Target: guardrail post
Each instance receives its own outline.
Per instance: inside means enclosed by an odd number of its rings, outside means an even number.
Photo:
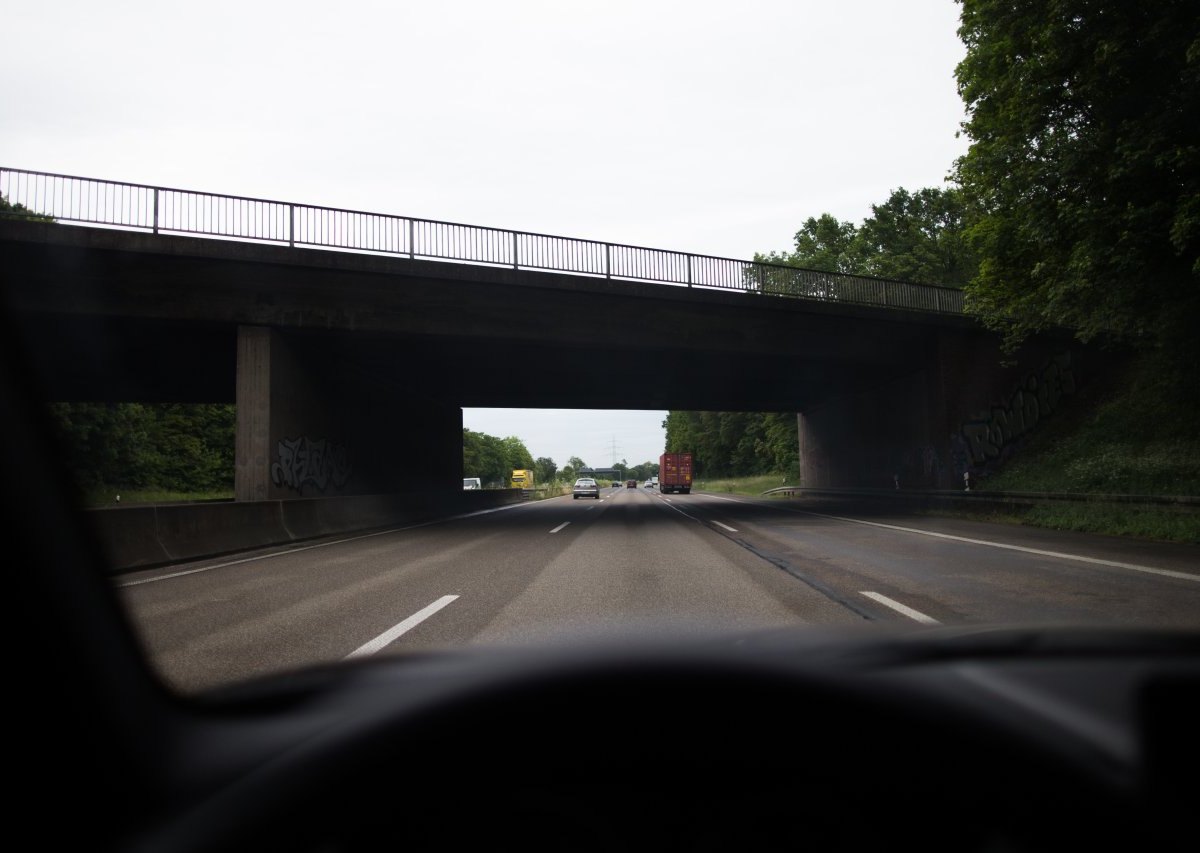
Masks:
[[[605,275],[606,279],[611,279],[611,244],[605,243]]]
[[[690,254],[685,256],[686,257],[687,271],[687,285],[690,289],[692,286],[692,257]]]
[[[154,188],[153,193],[153,234],[159,234],[159,192],[158,188]]]
[[[935,309],[938,313],[942,313],[941,293],[940,289],[935,291]]]
[[[288,238],[289,247],[295,247],[295,212],[293,204],[289,204],[289,240]]]
[[[408,221],[408,242],[409,252],[408,252],[410,259],[415,259],[415,233],[414,220],[410,218]]]

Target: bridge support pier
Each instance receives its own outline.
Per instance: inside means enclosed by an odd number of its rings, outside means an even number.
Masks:
[[[238,327],[236,394],[235,500],[246,501],[418,492],[431,496],[461,492],[461,408],[432,397],[416,373],[405,387],[373,380],[351,352],[336,350],[323,338],[290,335],[266,326]]]
[[[962,489],[964,472],[977,482],[999,466],[1075,390],[1078,367],[1067,341],[1046,339],[1027,343],[1016,356],[1003,356],[997,338],[948,330],[936,334],[919,369],[810,407],[797,415],[802,485],[812,488]]]

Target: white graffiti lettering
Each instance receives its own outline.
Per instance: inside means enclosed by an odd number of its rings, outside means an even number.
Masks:
[[[276,486],[283,486],[301,492],[305,485],[311,485],[321,492],[325,492],[331,483],[338,490],[344,487],[352,472],[348,448],[344,445],[336,445],[324,439],[314,439],[304,436],[294,439],[284,439],[277,443],[277,461],[271,465],[271,479]]]

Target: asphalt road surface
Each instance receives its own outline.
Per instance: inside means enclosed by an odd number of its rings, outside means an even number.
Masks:
[[[868,626],[874,624],[1139,625],[1200,628],[1200,548],[951,519],[871,514],[856,505],[697,493],[666,496],[645,488],[605,490],[600,501],[565,498],[526,503],[423,525],[349,536],[122,575],[115,581],[151,660],[169,684],[188,693],[316,663],[478,644],[527,645],[595,637],[630,637],[650,631],[678,635],[742,633],[784,626]]]

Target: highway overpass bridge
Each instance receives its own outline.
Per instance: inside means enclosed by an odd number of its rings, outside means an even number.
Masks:
[[[813,486],[891,486],[960,487],[962,471],[985,465],[1052,411],[1077,382],[1081,364],[1064,339],[1032,343],[1011,363],[1002,366],[997,339],[962,313],[961,294],[952,290],[643,248],[366,213],[0,169],[0,193],[25,209],[0,218],[5,299],[50,397],[57,400],[234,402],[238,405],[236,496],[246,501],[460,487],[462,407],[611,408],[798,412],[803,476]]]

